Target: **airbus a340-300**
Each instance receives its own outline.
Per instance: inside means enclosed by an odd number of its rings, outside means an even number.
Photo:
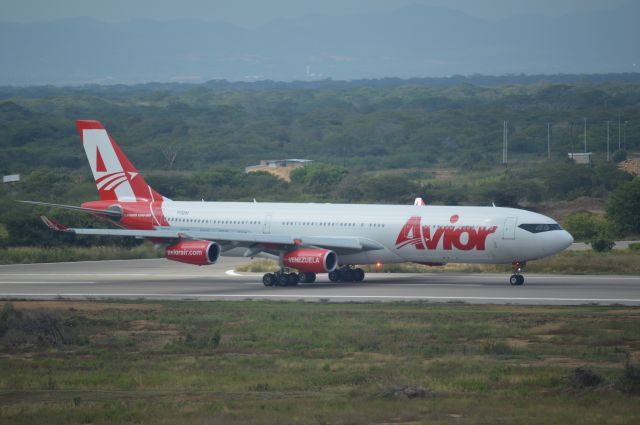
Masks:
[[[574,240],[556,221],[543,215],[519,209],[494,207],[411,205],[379,205],[241,202],[194,202],[172,201],[149,187],[99,121],[80,120],[76,123],[98,189],[100,200],[85,202],[80,207],[29,201],[24,202],[66,208],[89,213],[117,225],[118,229],[69,228],[47,217],[41,217],[51,229],[83,235],[103,235],[141,237],[166,246],[165,255],[167,259],[201,266],[214,264],[220,255],[271,258],[279,262],[280,270],[263,275],[264,286],[293,285],[314,282],[318,273],[327,273],[330,281],[363,281],[365,271],[353,265],[410,262],[432,265],[443,265],[447,263],[512,263],[514,272],[510,279],[511,285],[523,285],[524,279],[521,273],[527,261],[550,256],[567,248]]]

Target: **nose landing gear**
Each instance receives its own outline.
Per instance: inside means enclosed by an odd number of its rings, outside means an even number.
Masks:
[[[526,261],[517,261],[512,263],[512,268],[515,274],[511,275],[509,282],[513,286],[522,286],[525,280],[523,275],[521,274],[526,266]]]

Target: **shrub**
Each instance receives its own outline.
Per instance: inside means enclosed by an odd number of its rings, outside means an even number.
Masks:
[[[637,213],[640,211],[640,177],[636,177],[632,180],[621,184],[611,195],[607,204],[607,216],[610,222],[614,227],[618,234],[623,235],[640,234],[640,214]]]
[[[607,233],[608,226],[605,217],[587,212],[578,212],[567,216],[563,223],[564,228],[578,241],[585,241],[600,237]]]
[[[604,382],[604,379],[599,375],[593,371],[587,368],[579,367],[574,370],[573,374],[568,377],[568,383],[572,388],[580,389],[597,386]]]
[[[616,388],[623,392],[627,394],[640,394],[640,368],[632,364],[629,354],[627,352],[625,364],[625,368],[622,374],[615,384]]]
[[[613,153],[612,158],[614,162],[621,162],[627,159],[627,152],[624,150],[618,150]]]
[[[597,238],[595,239],[594,239],[590,242],[593,250],[597,252],[606,252],[611,251],[611,250],[615,244],[613,240],[602,238]]]
[[[62,321],[58,318],[56,313],[49,311],[30,311],[22,312],[14,309],[12,303],[6,303],[3,308],[0,314],[0,340],[4,345],[15,348],[26,345],[32,345],[36,344],[47,345],[60,345],[66,342],[65,330]]]

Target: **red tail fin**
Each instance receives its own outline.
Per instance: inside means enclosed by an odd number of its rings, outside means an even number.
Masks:
[[[76,124],[94,177],[101,200],[134,201],[160,201],[164,199],[161,195],[151,188],[137,171],[99,121],[89,120],[77,120]]]

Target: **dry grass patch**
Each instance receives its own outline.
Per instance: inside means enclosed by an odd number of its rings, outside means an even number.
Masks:
[[[159,304],[137,303],[113,303],[107,302],[77,301],[54,300],[56,301],[11,301],[16,310],[31,310],[42,309],[59,311],[62,310],[73,310],[81,312],[99,312],[107,310],[127,310],[150,311],[159,311],[164,307]]]

